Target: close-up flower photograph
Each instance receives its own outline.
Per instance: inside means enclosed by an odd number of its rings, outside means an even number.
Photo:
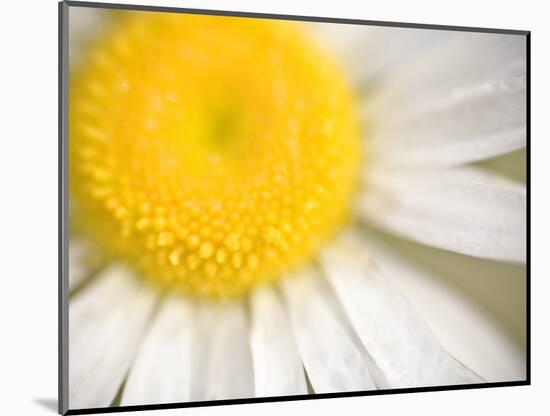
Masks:
[[[528,285],[528,154],[529,32],[338,20],[177,9],[86,6],[69,2],[61,5],[66,91],[64,106],[66,238],[62,282],[66,299],[62,369],[65,410],[133,408],[138,406],[224,404],[246,399],[254,401],[439,389],[529,384]]]

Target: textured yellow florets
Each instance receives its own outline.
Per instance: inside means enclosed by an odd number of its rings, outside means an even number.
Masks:
[[[272,20],[134,12],[116,19],[110,30],[89,48],[88,54],[70,79],[70,170],[72,222],[75,231],[87,235],[111,258],[123,260],[156,285],[199,296],[224,297],[240,295],[257,283],[270,281],[294,267],[310,260],[322,244],[345,222],[358,175],[360,149],[353,98],[339,68],[300,26]]]

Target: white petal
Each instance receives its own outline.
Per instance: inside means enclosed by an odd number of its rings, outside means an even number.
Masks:
[[[143,337],[157,299],[155,292],[140,282],[127,270],[119,266],[112,266],[106,270],[88,287],[72,299],[69,306],[69,403],[71,409],[109,406],[120,387]]]
[[[102,257],[88,240],[80,237],[76,237],[72,236],[69,241],[68,258],[68,272],[69,290],[73,291],[79,287],[86,280],[98,274],[98,273],[105,265],[104,260]]]
[[[416,58],[420,58],[430,51],[433,47],[446,41],[450,36],[450,32],[444,31],[421,30],[408,28],[384,27],[378,27],[367,25],[361,25],[316,23],[311,26],[326,45],[342,57],[348,68],[346,68],[358,87],[376,88],[395,69],[400,68]]]
[[[377,57],[376,50],[376,28],[358,25],[325,23],[312,23],[310,25],[314,33],[320,38],[320,44],[324,44],[332,53],[340,58],[340,60],[346,64],[346,69],[353,82],[358,86],[366,80],[374,73],[380,64],[380,60],[365,58],[368,57]]]
[[[437,278],[401,259],[379,244],[369,239],[365,249],[384,273],[396,283],[414,307],[424,319],[442,346],[461,362],[489,382],[525,380],[526,362],[525,356],[488,316]]]
[[[345,318],[341,314],[320,274],[311,268],[284,279],[282,283],[283,291],[289,312],[291,324],[301,357],[311,384],[315,392],[320,393],[368,390],[376,387],[370,375],[368,367],[364,357],[363,347],[354,339],[349,327],[346,326]]]
[[[321,261],[329,279],[361,340],[392,387],[432,386],[451,385],[465,383],[480,382],[482,380],[458,362],[442,348],[423,321],[418,316],[403,296],[384,278],[374,262],[368,259],[368,250],[354,239],[347,235],[322,253]]]
[[[107,21],[108,14],[100,9],[85,7],[69,6],[69,60],[71,68],[81,61],[83,52],[88,42],[103,29]]]
[[[254,292],[251,298],[251,317],[252,317],[250,338],[254,367],[255,389],[257,397],[266,397],[280,395],[286,395],[307,394],[307,386],[303,366],[299,356],[289,323],[282,304],[272,287],[261,287]]]
[[[254,379],[245,308],[241,302],[226,303],[222,304],[205,302],[199,305],[197,321],[197,341],[193,360],[194,360],[192,400],[212,400],[246,398],[254,397]]]
[[[367,178],[367,183],[359,203],[359,212],[363,219],[400,235],[425,244],[469,255],[501,261],[525,262],[526,254],[526,191],[524,186],[472,168],[464,167],[440,171],[383,170],[371,170]]]
[[[173,296],[164,300],[150,329],[138,353],[127,380],[121,401],[121,405],[137,405],[185,402],[190,400],[193,356],[193,324],[194,318],[192,306],[185,300],[180,297]]]
[[[367,107],[369,151],[374,161],[399,166],[406,164],[425,166],[430,165],[453,165],[480,160],[521,148],[526,144],[526,40],[524,36],[463,33],[455,33],[449,42],[431,50],[430,54],[403,65],[385,79],[377,97],[368,97]]]
[[[369,39],[371,32],[376,29],[369,26],[333,23],[315,23],[303,23],[306,25],[313,31],[315,35],[321,38],[321,42],[337,51],[345,52],[351,49],[359,49]]]
[[[191,397],[191,401],[201,401],[206,400],[206,391],[208,384],[208,362],[215,319],[216,305],[206,302],[199,302],[195,304],[194,318],[193,351]]]
[[[68,271],[69,289],[73,289],[88,276],[88,269],[84,263],[84,259],[86,255],[87,251],[86,243],[76,238],[71,238],[69,245],[68,256]]]

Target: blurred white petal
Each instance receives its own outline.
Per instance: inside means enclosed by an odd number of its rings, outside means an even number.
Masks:
[[[490,174],[474,168],[464,167],[440,171],[386,170],[373,170],[369,172],[366,185],[359,202],[359,214],[366,220],[399,235],[433,246],[469,255],[501,261],[518,262],[526,262],[526,193],[525,186]]]
[[[440,279],[420,269],[370,238],[363,248],[379,267],[383,273],[396,284],[413,306],[424,319],[442,346],[457,359],[489,382],[512,381],[525,380],[526,362],[525,356],[499,328],[486,313],[457,293]]]
[[[307,388],[304,371],[284,308],[273,288],[269,287],[260,287],[254,291],[251,297],[251,328],[250,339],[254,366],[255,390],[257,397],[266,397],[280,395],[286,395],[307,394]]]
[[[365,98],[369,153],[375,162],[398,166],[409,165],[455,165],[484,159],[524,147],[526,143],[526,40],[524,36],[462,33],[455,33],[447,43],[431,50],[427,56],[423,55],[399,67],[387,76],[376,95]],[[409,43],[403,40],[403,48]]]
[[[83,54],[86,49],[86,44],[103,29],[107,21],[108,13],[104,10],[97,8],[70,6],[69,9],[69,64],[71,68],[81,60]]]
[[[81,239],[75,238],[71,238],[68,251],[68,272],[69,290],[73,289],[87,277],[89,271],[85,264],[84,259],[88,252],[88,245]]]
[[[385,376],[391,387],[402,387],[448,385],[483,381],[457,361],[441,347],[427,326],[418,316],[403,296],[387,280],[368,256],[368,249],[349,236],[343,236],[333,245],[322,252],[321,261],[328,278],[365,347]]]
[[[197,349],[206,347],[205,351],[193,357],[198,359],[194,374],[203,373],[203,378],[202,382],[198,377],[193,377],[193,383],[202,383],[202,386],[196,386],[200,389],[194,393],[193,400],[212,400],[246,398],[254,397],[254,376],[245,309],[241,301],[221,304],[205,303],[202,309],[202,317],[197,324],[202,326],[202,336],[205,337],[206,343],[196,345]]]
[[[164,403],[185,402],[190,401],[193,354],[193,328],[194,316],[192,306],[185,300],[178,296],[171,296],[163,301],[155,319],[137,355],[126,382],[121,401],[121,405],[138,405]]]
[[[366,390],[376,388],[362,353],[363,348],[353,336],[343,317],[338,315],[339,312],[328,288],[317,271],[309,268],[295,275],[286,277],[282,283],[282,287],[290,317],[291,324],[301,358],[304,364],[308,377],[315,392],[320,393]]]
[[[131,272],[119,266],[112,266],[106,270],[92,284],[69,301],[69,403],[71,409],[109,406],[114,398],[124,379],[143,338],[157,298],[155,292],[141,283]]]
[[[214,323],[214,319],[216,310],[210,302],[197,302],[194,309],[193,352],[191,377],[192,381],[191,388],[191,401],[201,401],[206,400],[206,391],[208,383],[208,361],[211,348],[212,330]]]
[[[424,57],[432,48],[445,43],[453,34],[448,31],[421,30],[409,28],[385,27],[328,23],[313,25],[314,30],[325,44],[344,60],[350,76],[358,87],[365,87],[370,90],[382,88],[386,79],[399,69],[406,68],[408,64]]]

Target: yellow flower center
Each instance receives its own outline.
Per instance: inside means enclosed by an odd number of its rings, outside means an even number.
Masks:
[[[108,257],[124,261],[156,285],[196,296],[227,297],[241,295],[258,283],[273,281],[289,270],[311,260],[318,249],[348,219],[350,204],[358,178],[360,146],[354,99],[342,71],[330,55],[316,44],[304,27],[293,23],[259,19],[156,13],[132,12],[117,19],[107,33],[89,47],[88,55],[70,79],[70,175],[72,230],[89,236]]]

